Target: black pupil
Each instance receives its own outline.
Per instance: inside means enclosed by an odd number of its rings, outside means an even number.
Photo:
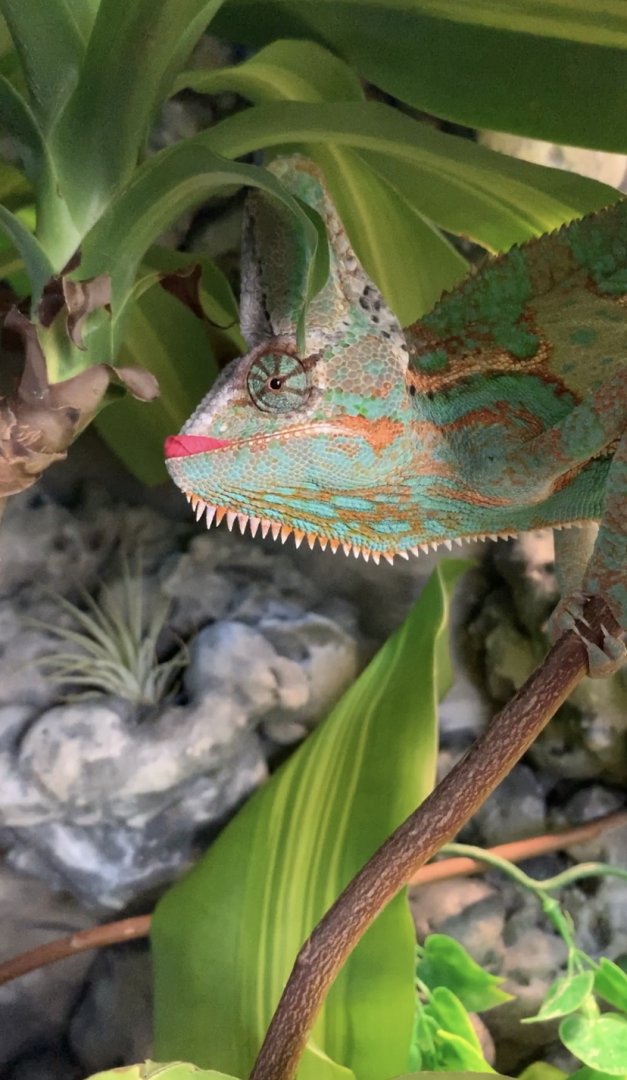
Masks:
[[[283,379],[277,376],[270,378],[269,383],[270,389],[274,390],[278,390],[282,387]]]

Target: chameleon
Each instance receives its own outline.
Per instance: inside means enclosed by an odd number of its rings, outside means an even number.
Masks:
[[[380,562],[479,539],[510,537],[527,530],[553,526],[564,594],[548,625],[552,637],[578,626],[587,598],[601,596],[621,630],[604,630],[603,648],[587,642],[589,674],[600,677],[618,670],[626,658],[627,589],[627,201],[621,201],[485,261],[414,324],[403,329],[353,251],[318,166],[302,155],[274,159],[269,167],[288,191],[321,215],[329,242],[329,277],[308,308],[306,348],[298,353],[297,326],[307,282],[308,254],[293,214],[259,190],[248,195],[242,246],[241,329],[249,351],[229,364],[179,433],[165,440],[168,472],[207,526],[221,522],[286,542],[288,538]],[[560,531],[575,524],[584,530]]]

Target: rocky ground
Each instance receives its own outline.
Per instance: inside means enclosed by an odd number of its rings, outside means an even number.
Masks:
[[[0,597],[0,844],[4,852],[0,881],[4,957],[125,912],[147,911],[166,884],[182,872],[276,761],[321,720],[388,633],[401,621],[432,567],[429,559],[376,568],[351,559],[254,542],[221,530],[208,533],[182,518],[116,502],[92,486],[88,500],[71,509],[39,492],[13,500],[2,527]],[[150,972],[146,945],[135,943],[65,961],[0,988],[0,1074],[11,1080],[70,1080],[150,1053]],[[441,708],[441,773],[463,752],[491,711],[519,685],[545,648],[540,627],[555,599],[549,538],[543,534],[516,544],[493,546],[488,562],[465,578],[454,616],[459,678]],[[585,820],[620,806],[626,767],[627,689],[622,678],[582,687],[531,752],[468,826],[463,839],[486,846]],[[533,1012],[564,959],[562,942],[548,928],[535,901],[496,875],[414,889],[411,901],[420,935],[434,929],[457,936],[484,966],[504,976],[516,999],[485,1018],[498,1049],[498,1066],[513,1072],[543,1051],[559,1063],[554,1029],[519,1027],[519,1017]],[[79,601],[82,589],[97,597],[103,580],[114,593],[122,588],[120,550],[140,550],[143,595],[148,613],[168,597],[171,607],[159,647],[167,657],[185,641],[189,660],[178,690],[161,704],[133,705],[111,694],[68,704],[37,662],[60,645],[49,625],[71,624],[55,594]],[[615,879],[584,890],[572,888],[567,897],[584,949],[614,957],[627,953],[627,888]],[[543,876],[585,857],[627,866],[627,829],[610,831],[590,848],[535,860],[530,872]]]

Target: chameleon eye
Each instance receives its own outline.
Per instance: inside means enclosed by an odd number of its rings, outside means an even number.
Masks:
[[[309,377],[302,363],[296,356],[286,353],[269,351],[255,358],[250,367],[247,378],[247,387],[253,403],[262,411],[275,412],[289,412],[302,407],[308,400],[311,389]]]

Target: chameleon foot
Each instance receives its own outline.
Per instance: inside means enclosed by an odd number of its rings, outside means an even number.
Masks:
[[[602,624],[603,642],[601,647],[587,639],[577,624],[589,625],[584,613],[588,597],[582,592],[575,592],[562,599],[549,619],[547,627],[550,638],[554,642],[566,631],[573,630],[585,644],[588,656],[588,672],[590,677],[599,678],[614,674],[620,669],[627,659],[627,646],[624,639],[624,632],[612,633]]]

